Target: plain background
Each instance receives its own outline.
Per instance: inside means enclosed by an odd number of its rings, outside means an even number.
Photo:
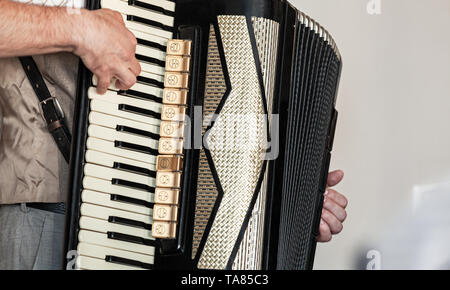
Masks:
[[[346,177],[338,189],[346,195],[350,202],[348,210],[349,216],[344,226],[344,231],[330,243],[317,248],[315,269],[364,269],[370,260],[366,255],[370,249],[378,252],[381,268],[445,268],[445,261],[436,261],[444,256],[448,257],[450,250],[449,225],[450,201],[450,0],[381,0],[381,15],[369,15],[367,8],[368,0],[292,0],[293,5],[319,22],[334,36],[343,57],[344,65],[338,103],[340,118],[337,131],[332,168],[345,169]],[[446,241],[438,251],[434,245]]]

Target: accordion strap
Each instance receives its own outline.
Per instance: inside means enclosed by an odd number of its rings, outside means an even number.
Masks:
[[[69,162],[70,157],[71,135],[65,123],[65,118],[64,113],[57,99],[51,95],[37,66],[32,57],[21,57],[20,60],[24,70],[39,101],[39,107],[41,115],[46,122],[48,130],[57,145],[65,160]]]

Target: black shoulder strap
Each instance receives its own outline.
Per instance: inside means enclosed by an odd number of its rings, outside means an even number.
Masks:
[[[65,124],[64,113],[58,101],[55,97],[52,97],[36,64],[32,57],[21,57],[20,60],[27,76],[34,90],[39,101],[39,107],[42,117],[46,121],[48,130],[53,137],[58,147],[66,161],[69,162],[70,157],[71,137],[70,132]]]

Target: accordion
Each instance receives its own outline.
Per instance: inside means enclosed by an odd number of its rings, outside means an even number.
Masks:
[[[67,233],[67,252],[74,253],[68,264],[78,269],[162,269],[288,270],[312,268],[337,118],[335,107],[341,68],[341,57],[331,36],[322,26],[283,0],[93,0],[88,2],[89,9],[108,8],[122,13],[127,28],[137,37],[136,56],[143,68],[136,84],[127,91],[119,91],[112,85],[105,95],[96,94],[95,78],[84,66],[80,65],[71,158],[71,178]]]

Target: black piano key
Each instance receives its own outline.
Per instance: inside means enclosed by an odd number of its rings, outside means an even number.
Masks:
[[[160,136],[157,134],[142,130],[133,128],[126,126],[119,125],[115,127],[118,132],[124,132],[136,135],[138,135],[151,138],[151,139],[158,140],[160,139]]]
[[[142,206],[149,208],[153,208],[154,204],[155,203],[151,203],[144,200],[137,199],[119,195],[114,194],[112,195],[111,196],[111,201],[123,202],[124,203]]]
[[[158,155],[158,150],[148,147],[130,143],[122,141],[115,141],[114,143],[116,148],[125,149],[142,153],[146,154],[150,154],[156,156]]]
[[[113,167],[115,169],[135,173],[152,177],[156,178],[156,172],[145,168],[135,166],[117,162],[114,162]]]
[[[174,30],[174,28],[169,26],[167,26],[159,22],[144,18],[132,15],[127,15],[127,21],[139,22],[140,23],[155,27],[169,32],[173,32]]]
[[[162,82],[157,81],[157,80],[145,77],[139,76],[137,78],[137,82],[138,82],[142,83],[147,84],[158,87],[159,88],[164,89],[164,83]]]
[[[152,226],[151,224],[147,224],[143,222],[139,221],[132,220],[124,218],[112,216],[110,216],[108,220],[109,223],[128,226],[145,229],[150,231],[152,230]]]
[[[154,268],[155,267],[151,264],[141,262],[124,258],[113,256],[106,256],[105,259],[105,261],[110,263],[119,264],[127,266],[132,266],[137,267],[148,270],[153,270]]]
[[[167,48],[166,46],[150,41],[143,39],[137,38],[137,43],[142,45],[147,46],[158,49],[164,52],[166,52]]]
[[[148,117],[152,117],[159,120],[161,119],[161,114],[153,111],[137,107],[129,105],[123,104],[119,104],[118,106],[118,110],[127,112],[137,114]]]
[[[175,17],[175,13],[172,11],[165,10],[164,8],[154,5],[143,2],[136,0],[129,0],[128,3],[131,6],[136,6],[151,10],[169,16]]]
[[[122,91],[122,90],[117,93],[120,95],[122,95],[130,97],[135,97],[140,99],[149,100],[162,104],[162,98],[160,98],[154,95],[132,90]]]
[[[114,185],[126,187],[136,189],[143,190],[148,192],[153,193],[155,192],[155,188],[147,185],[133,182],[119,179],[112,179],[112,184]]]
[[[148,56],[136,54],[136,58],[139,60],[143,61],[160,66],[161,67],[165,67],[165,61],[164,61]]]
[[[139,237],[120,233],[114,232],[107,232],[107,236],[109,239],[127,242],[138,244],[155,247],[157,246],[157,244],[155,240],[146,239]]]

